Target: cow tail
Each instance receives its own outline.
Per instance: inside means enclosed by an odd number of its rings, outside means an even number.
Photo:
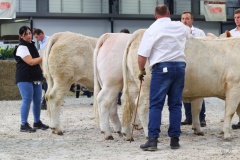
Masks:
[[[52,78],[49,71],[48,60],[51,48],[53,44],[53,39],[51,36],[48,40],[47,44],[44,50],[43,55],[42,63],[43,75],[47,80],[47,82],[48,84],[53,83],[52,80]]]
[[[98,126],[99,122],[99,110],[98,106],[99,108],[97,101],[97,97],[101,89],[100,82],[99,84],[100,78],[98,74],[97,65],[97,57],[100,49],[103,44],[107,39],[109,37],[108,34],[103,34],[98,40],[96,46],[94,50],[94,55],[93,59],[94,69],[94,104],[93,102],[94,109],[94,113],[95,121]]]
[[[48,39],[48,40],[43,53],[42,65],[43,75],[46,79],[47,80],[48,88],[47,92],[51,89],[50,86],[53,86],[53,80],[51,75],[49,71],[48,59],[50,54],[51,49],[54,44],[58,39],[61,34],[62,33],[57,33],[53,35]],[[46,94],[45,98],[48,99],[48,94]],[[47,107],[48,109],[50,108],[48,107]]]
[[[131,38],[128,42],[125,49],[123,56],[122,70],[123,72],[123,85],[122,96],[121,98],[123,110],[122,113],[122,126],[126,126],[130,124],[131,123],[132,115],[132,108],[129,94],[128,83],[128,71],[127,60],[128,52],[132,42],[135,39]]]

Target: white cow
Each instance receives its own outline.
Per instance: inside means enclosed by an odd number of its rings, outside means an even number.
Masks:
[[[218,36],[220,37],[218,37],[215,35],[211,33],[207,33],[207,38],[222,38],[231,37],[231,33],[227,30],[225,32]]]
[[[132,34],[118,33],[106,33],[101,36],[98,40],[94,53],[94,100],[95,116],[97,117],[99,116],[101,132],[105,134],[105,140],[112,140],[113,138],[111,131],[109,121],[109,117],[113,124],[114,131],[121,134],[121,123],[118,116],[117,109],[118,109],[117,104],[118,93],[122,90],[123,85],[122,68],[122,62],[124,50],[128,41]]]
[[[44,51],[43,60],[43,73],[46,78],[48,85],[48,89],[46,95],[47,104],[47,108],[49,112],[50,120],[51,124],[50,125],[53,130],[53,133],[60,135],[64,134],[60,128],[60,107],[63,100],[66,95],[69,91],[70,86],[75,82],[82,85],[86,87],[92,91],[94,86],[93,63],[93,53],[97,42],[97,38],[90,37],[75,33],[69,32],[60,32],[53,35],[49,38],[48,42]]]
[[[192,38],[186,41],[186,48],[185,50],[187,66],[186,68],[185,85],[183,93],[183,101],[192,102],[193,128],[196,134],[203,134],[200,127],[199,114],[201,107],[202,97],[217,97],[226,100],[226,107],[223,127],[224,139],[231,139],[230,128],[230,122],[237,108],[238,115],[240,115],[240,110],[238,106],[240,103],[240,74],[239,70],[240,64],[240,52],[239,48],[240,44],[240,38],[224,38],[220,39],[202,38]],[[130,98],[133,94],[128,93],[133,90],[135,91],[139,83],[138,76],[138,68],[137,57],[138,47],[142,36],[145,30],[139,30],[134,32],[127,49],[124,54],[123,70],[124,84],[122,99],[122,104],[124,108],[123,119],[127,119],[123,125],[122,132],[126,134],[126,138],[129,138],[130,132],[130,119],[134,102],[134,100]],[[146,137],[147,135],[148,114],[149,102],[149,96],[150,78],[151,74],[147,64],[145,67],[147,74],[144,79],[139,105],[138,113],[143,126]],[[135,94],[134,99],[136,96],[136,92]]]

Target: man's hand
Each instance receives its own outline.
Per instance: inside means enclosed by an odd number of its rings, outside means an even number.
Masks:
[[[145,80],[143,79],[144,77],[144,75],[146,75],[145,67],[143,70],[139,70],[138,80],[139,79],[141,81]]]

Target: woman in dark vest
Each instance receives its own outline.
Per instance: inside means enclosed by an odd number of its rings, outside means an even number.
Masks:
[[[17,48],[14,53],[15,59],[17,61],[16,68],[16,82],[20,92],[22,98],[22,102],[20,110],[21,119],[21,123],[20,132],[35,132],[37,128],[45,130],[50,127],[41,122],[40,118],[41,108],[40,108],[42,93],[42,83],[43,77],[42,70],[39,64],[42,62],[42,57],[40,57],[32,39],[32,34],[30,28],[26,26],[22,26],[19,30],[20,42]],[[33,128],[28,124],[28,118],[31,102],[33,102],[33,108],[32,106],[33,115],[34,119]]]

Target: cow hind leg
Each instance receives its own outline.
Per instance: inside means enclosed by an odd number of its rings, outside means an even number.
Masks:
[[[132,123],[134,127],[136,130],[142,130],[143,128],[143,127],[140,120],[139,115],[140,114],[136,114],[136,118],[134,123],[134,118]]]
[[[200,99],[197,99],[191,102],[191,106],[192,118],[192,129],[194,130],[194,134],[203,136],[204,134],[202,130],[201,131],[199,116],[201,109],[203,101],[203,98],[198,98]]]
[[[223,136],[224,140],[228,140],[227,141],[231,140],[230,128],[230,124],[233,116],[234,114],[235,113],[240,101],[240,98],[238,94],[240,91],[232,89],[232,90],[229,91],[226,97],[226,101],[225,114],[223,126],[223,131],[224,135]],[[233,87],[236,88],[236,87],[237,86]]]
[[[114,133],[115,132],[119,134],[119,136],[122,136],[121,129],[121,124],[118,114],[118,106],[114,103],[116,102],[117,104],[117,98],[116,101],[111,105],[110,112],[110,119],[113,124],[114,129]]]
[[[113,135],[112,137],[109,120],[111,118],[112,123],[113,121],[114,129],[115,131],[120,132],[121,130],[121,124],[119,118],[117,114],[117,96],[118,94],[108,89],[102,88],[97,97],[97,101],[99,109],[99,114],[100,126],[101,132],[104,132],[106,141],[107,140],[113,140]]]
[[[130,84],[127,84],[124,86],[121,99],[122,103],[122,131],[124,138],[125,141],[130,141],[130,138],[133,142],[133,138],[131,138],[131,131],[133,126],[131,125],[133,121],[133,113],[135,112],[134,107],[135,109],[135,100],[138,95],[138,88],[135,82],[127,82]],[[139,118],[140,120],[140,115]]]
[[[138,106],[138,112],[137,112],[144,131],[145,136],[147,139],[148,135],[148,129],[149,113],[149,100],[148,96],[149,97],[147,93],[144,93],[140,95]],[[136,97],[135,106],[137,106],[137,99]],[[135,109],[136,111],[136,108]]]
[[[61,129],[60,128],[60,113],[61,105],[63,101],[64,98],[68,92],[71,84],[67,85],[66,84],[68,83],[54,83],[54,85],[51,91],[49,91],[48,100],[50,105],[49,109],[50,115],[50,119],[52,131],[52,133],[60,135],[63,135],[63,133]]]

